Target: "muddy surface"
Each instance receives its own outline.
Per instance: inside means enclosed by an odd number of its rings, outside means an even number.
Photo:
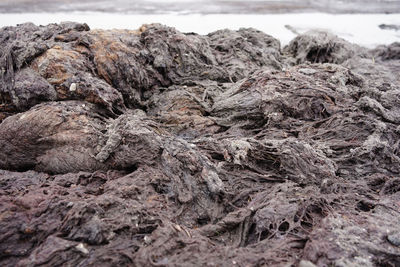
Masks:
[[[32,24],[1,28],[0,36],[0,266],[400,266],[400,76],[399,43],[367,50],[324,32],[309,32],[299,36],[283,49],[278,40],[254,29],[222,30],[203,36],[192,33],[185,34],[169,27],[157,24],[145,25],[136,31],[120,30],[90,30],[86,24],[65,23],[38,27]]]

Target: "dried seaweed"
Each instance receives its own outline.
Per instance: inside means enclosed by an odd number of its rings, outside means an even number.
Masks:
[[[86,24],[64,23],[38,27],[31,23],[0,29],[1,43],[0,170],[0,265],[5,266],[350,266],[398,266],[400,250],[397,244],[400,215],[400,132],[398,115],[400,111],[397,45],[370,50],[364,49],[324,32],[311,32],[298,36],[282,51],[278,40],[254,29],[222,30],[205,36],[181,33],[175,29],[157,24],[145,25],[136,31],[120,30],[89,30]]]

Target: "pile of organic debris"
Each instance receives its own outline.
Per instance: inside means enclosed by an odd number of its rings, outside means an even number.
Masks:
[[[400,43],[368,50],[324,32],[309,32],[296,38],[282,50],[279,41],[255,29],[221,30],[204,36],[191,33],[185,34],[166,26],[155,24],[142,26],[139,30],[90,30],[86,24],[66,23],[38,27],[30,23],[0,29],[0,198],[0,266],[315,266],[400,266]]]

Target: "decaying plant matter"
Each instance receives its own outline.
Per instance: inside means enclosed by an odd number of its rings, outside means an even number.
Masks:
[[[66,23],[38,27],[30,23],[0,29],[0,265],[5,266],[369,266],[400,266],[400,55],[397,43],[368,50],[324,32],[311,32],[298,36],[282,50],[278,40],[255,29],[223,30],[203,36],[192,33],[182,33],[172,28],[157,24],[145,25],[136,31],[120,30],[90,30],[86,24]]]

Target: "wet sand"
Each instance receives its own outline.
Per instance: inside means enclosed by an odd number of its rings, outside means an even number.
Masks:
[[[6,0],[0,2],[0,13],[52,12],[94,11],[99,12],[118,13],[141,14],[163,14],[168,13],[191,14],[195,13],[200,14],[260,14],[283,13],[312,12],[337,13],[400,13],[400,2],[391,0],[368,0],[364,1],[360,0],[353,1],[347,0],[342,1],[322,0],[309,0],[305,1],[297,0],[272,1],[258,0],[243,1],[205,0],[200,1],[164,0],[142,0],[138,1],[126,0],[102,0],[98,1],[92,0]]]

